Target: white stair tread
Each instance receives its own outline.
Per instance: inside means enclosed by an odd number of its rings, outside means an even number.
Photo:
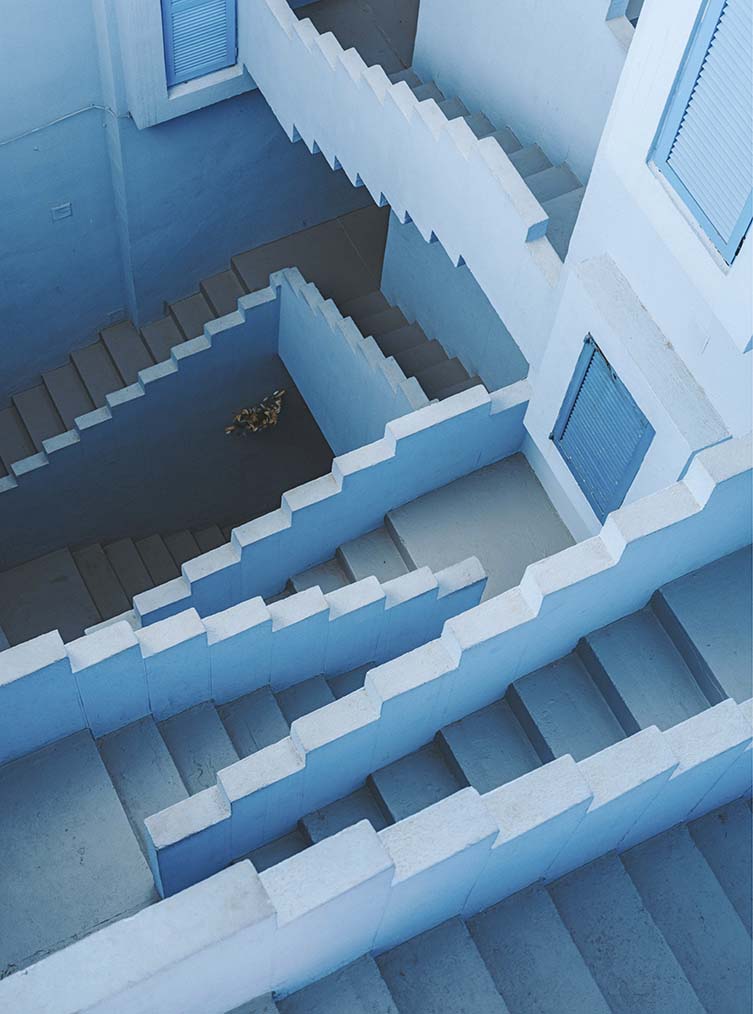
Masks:
[[[444,728],[440,735],[468,782],[481,793],[485,793],[526,773],[541,765],[541,760],[506,702],[499,701]]]
[[[366,786],[307,815],[301,819],[301,826],[314,844],[364,819],[369,820],[376,831],[383,829],[390,823],[370,789]]]
[[[281,1014],[351,1014],[399,1014],[388,989],[373,959],[367,955],[276,1003]]]
[[[727,896],[686,829],[679,826],[631,849],[622,856],[623,863],[640,894],[647,909],[677,958],[693,988],[709,1014],[747,1014],[753,1007],[753,995],[751,991],[751,940]]]
[[[438,1012],[466,1012],[474,1014],[507,1014],[508,1008],[499,993],[464,923],[458,919],[452,919],[386,952],[377,959],[380,971],[401,1011],[412,1014],[434,1014]]]
[[[184,783],[192,795],[214,785],[218,771],[236,762],[239,757],[215,708],[211,703],[203,703],[163,721],[160,725],[160,731]]]
[[[350,583],[347,575],[335,557],[325,562],[298,574],[291,578],[291,585],[296,593],[312,587],[320,587],[323,593],[333,591]]]
[[[513,683],[508,690],[507,698],[514,713],[542,759],[547,761],[570,753],[576,761],[584,759],[624,738],[624,731],[577,656],[571,654]]]
[[[247,756],[286,737],[289,731],[289,727],[272,692],[266,687],[225,704],[219,705],[218,711],[236,751],[240,757]]]
[[[131,824],[146,851],[145,818],[186,798],[188,794],[159,730],[150,716],[101,738],[98,744],[99,751]]]
[[[386,528],[384,526],[342,545],[337,552],[337,558],[351,581],[357,581],[372,575],[382,582],[390,580],[408,572],[408,568]]]
[[[369,776],[368,783],[379,799],[380,804],[393,821],[399,821],[447,797],[463,787],[464,783],[445,761],[437,744],[432,743],[382,768]]]
[[[641,898],[619,859],[609,856],[600,859],[554,883],[549,889],[558,911],[612,1011],[617,1014],[702,1014],[703,1007],[669,946],[644,906]]]
[[[312,712],[334,701],[335,697],[323,676],[316,676],[274,694],[285,719],[289,725],[296,719]]]
[[[550,897],[542,887],[536,886],[513,896],[469,920],[469,927],[477,947],[499,991],[506,1000],[512,1014],[560,1014],[569,1010],[581,1014],[609,1014],[609,1008]]]

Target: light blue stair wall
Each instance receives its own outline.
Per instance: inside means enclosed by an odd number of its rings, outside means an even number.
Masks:
[[[394,359],[386,359],[372,337],[363,337],[352,320],[344,318],[331,300],[324,300],[313,285],[307,285],[299,273],[286,272],[272,276],[272,284],[281,287],[281,303],[279,327],[279,353],[335,454],[341,454],[382,438],[387,421],[428,405],[428,400],[415,379],[408,380]]]
[[[413,223],[400,224],[395,215],[391,213],[380,288],[390,303],[398,306],[409,321],[417,321],[429,338],[438,340],[449,354],[459,358],[471,376],[478,374],[490,389],[505,386],[524,378],[528,371],[527,363],[506,327],[465,265],[454,267],[440,243],[426,243]]]
[[[75,731],[88,728],[97,739],[150,714],[159,722],[204,702],[226,703],[266,686],[276,692],[314,677],[334,676],[370,662],[378,664],[437,636],[448,618],[479,604],[486,580],[479,562],[472,558],[434,575],[426,567],[381,584],[372,577],[325,595],[315,587],[268,606],[260,599],[253,599],[202,621],[193,609],[134,632],[126,621],[119,621],[65,645],[55,632],[0,652],[0,764],[33,751]]]

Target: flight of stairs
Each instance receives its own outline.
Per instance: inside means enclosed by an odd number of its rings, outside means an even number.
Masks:
[[[145,818],[177,802],[214,785],[218,771],[286,737],[294,720],[335,700],[349,680],[363,680],[368,665],[359,670],[328,679],[318,676],[278,692],[263,688],[221,705],[205,702],[160,722],[150,716],[110,733],[97,741],[98,750],[133,829],[146,855]]]
[[[42,374],[41,383],[12,396],[12,403],[0,411],[0,478],[11,473],[11,465],[44,449],[43,441],[73,428],[76,418],[106,405],[106,396],[137,381],[140,370],[169,359],[173,347],[203,334],[205,323],[236,310],[239,297],[267,286],[271,272],[295,265],[320,287],[325,297],[347,299],[369,291],[379,279],[388,209],[369,207],[233,256],[229,269],[203,279],[198,291],[165,306],[166,315],[138,330],[129,320],[105,328],[95,343],[72,352],[68,363]],[[363,235],[360,245],[355,238]]]
[[[477,376],[470,376],[458,358],[449,358],[439,341],[428,339],[419,324],[407,320],[398,308],[391,306],[379,290],[349,301],[339,307],[343,316],[351,317],[364,337],[372,336],[385,357],[394,357],[406,377],[415,377],[428,399],[441,400],[484,382]]]
[[[483,794],[567,753],[578,762],[651,725],[665,731],[729,697],[740,703],[753,696],[749,615],[753,612],[751,593],[751,559],[749,547],[661,588],[647,607],[583,638],[573,653],[513,682],[501,699],[439,730],[432,742],[372,773],[360,789],[302,818],[294,831],[250,855],[255,863],[260,856],[263,868],[366,818],[377,830],[404,819],[470,785]],[[362,686],[365,670],[343,682],[347,694]],[[708,613],[708,601],[717,600],[721,612]],[[739,647],[734,653],[729,649],[734,631]]]
[[[285,998],[261,997],[236,1009],[232,1014],[327,1014],[337,1011],[360,1014],[557,1014],[635,1014],[639,1011],[660,1014],[747,1014],[750,1008],[751,900],[751,811],[748,801],[737,800],[684,826],[676,827],[620,855],[607,855],[551,884],[533,886],[468,919],[452,919],[377,956],[368,955]]]
[[[392,83],[405,82],[420,101],[434,99],[448,120],[463,118],[478,139],[491,137],[501,146],[533,195],[541,205],[549,217],[546,235],[560,259],[564,261],[585,191],[584,187],[566,163],[554,166],[537,144],[523,145],[508,126],[497,127],[481,112],[469,112],[458,97],[446,98],[434,82],[423,82],[413,68],[387,75]]]

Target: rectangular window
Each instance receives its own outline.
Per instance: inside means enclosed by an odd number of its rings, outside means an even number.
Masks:
[[[167,84],[171,86],[194,79],[235,64],[237,57],[236,0],[162,0],[162,14]]]
[[[620,506],[638,471],[654,434],[652,428],[593,340],[589,335],[585,342],[551,437],[598,518],[603,523],[610,511]]]
[[[706,0],[706,8],[697,25],[665,112],[653,152],[653,159],[728,263],[732,262],[753,217],[752,179],[753,151],[753,20],[751,0]]]

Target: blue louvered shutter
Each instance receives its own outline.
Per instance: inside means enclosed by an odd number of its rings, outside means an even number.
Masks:
[[[162,13],[167,81],[169,86],[176,85],[234,64],[236,60],[236,0],[162,0]]]
[[[709,0],[708,8],[698,26],[667,109],[653,158],[727,261],[731,263],[750,224],[753,212],[753,0]]]
[[[652,428],[591,337],[586,341],[552,435],[554,441],[599,520],[604,521],[608,513],[621,504],[638,470],[654,433]]]

